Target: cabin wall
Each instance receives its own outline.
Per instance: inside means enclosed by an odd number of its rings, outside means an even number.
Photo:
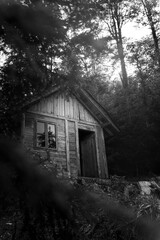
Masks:
[[[64,94],[55,94],[54,96],[50,96],[46,98],[39,100],[41,101],[37,103],[30,107],[29,110],[30,112],[48,114],[57,117],[67,118],[70,119],[90,123],[98,123],[89,111],[76,99],[74,95],[66,97]]]
[[[49,162],[54,166],[59,175],[69,176],[68,175],[67,163],[66,158],[66,140],[65,125],[65,121],[62,119],[56,119],[52,117],[43,116],[38,114],[34,114],[26,113],[25,116],[25,126],[23,136],[24,136],[23,141],[25,146],[30,149],[33,153],[39,153],[41,157],[45,159],[50,158],[45,162],[46,164]],[[35,131],[36,127],[36,121],[39,120],[46,122],[52,122],[57,125],[56,126],[57,144],[57,148],[55,151],[54,149],[47,151],[47,149],[39,148],[36,147]]]
[[[77,176],[81,176],[80,159],[79,144],[79,140],[78,129],[83,129],[95,132],[96,149],[97,157],[98,174],[100,178],[104,178],[108,177],[106,157],[104,140],[103,135],[103,130],[97,121],[85,107],[73,96],[66,98],[62,93],[61,95],[53,96],[43,99],[39,102],[30,107],[25,114],[23,126],[23,141],[26,146],[31,149],[34,153],[38,152],[43,158],[47,158],[49,155],[49,161],[57,170],[58,175],[77,177]],[[48,151],[44,149],[35,147],[35,124],[38,119],[45,122],[52,122],[56,124],[57,144],[57,149]]]
[[[68,141],[69,147],[68,146],[69,150],[69,161],[70,169],[69,169],[72,176],[76,176],[78,175],[78,171],[77,156],[76,139],[76,125],[74,121],[68,121],[68,129],[69,143]]]

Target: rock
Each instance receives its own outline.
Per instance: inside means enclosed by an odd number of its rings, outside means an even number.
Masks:
[[[140,191],[141,189],[141,194],[143,195],[147,194],[145,195],[150,195],[151,193],[151,182],[147,181],[139,181],[138,184],[139,182]]]

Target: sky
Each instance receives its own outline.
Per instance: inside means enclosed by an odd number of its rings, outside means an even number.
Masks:
[[[0,52],[0,53],[0,67],[2,67],[5,61],[5,55],[1,53],[3,52]]]
[[[135,22],[129,22],[125,24],[122,29],[123,35],[124,36],[128,39],[129,38],[132,42],[132,40],[136,41],[134,40],[139,40],[150,35],[151,31],[149,28],[150,27],[145,26],[141,26],[141,27]]]

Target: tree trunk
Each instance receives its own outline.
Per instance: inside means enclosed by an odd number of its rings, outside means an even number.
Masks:
[[[120,60],[121,68],[122,77],[121,79],[124,91],[125,98],[126,102],[126,107],[128,122],[129,123],[131,122],[131,118],[130,103],[129,88],[128,83],[128,79],[126,67],[124,52],[123,45],[121,29],[119,26],[118,20],[117,23],[117,27],[116,32],[117,30],[116,39],[115,38],[116,41],[118,53],[118,56]]]
[[[143,72],[142,71],[141,65],[138,59],[138,57],[135,57],[137,67],[140,79],[140,83],[142,88],[142,94],[143,104],[146,109],[148,104],[147,103],[146,85],[145,80],[145,76]]]
[[[125,89],[128,88],[128,78],[127,74],[125,61],[124,57],[124,53],[122,39],[116,39],[117,47],[118,51],[118,55],[120,60],[121,65],[122,79],[123,88]]]
[[[155,52],[156,59],[157,61],[160,69],[160,54],[159,43],[156,30],[155,27],[155,22],[154,24],[152,13],[151,6],[149,6],[149,4],[147,0],[141,0],[144,7],[145,12],[148,19],[149,24],[152,32],[153,42],[154,40]]]
[[[111,25],[108,24],[109,28],[109,31],[111,35],[116,42],[119,60],[120,60],[121,70],[122,75],[121,78],[123,88],[124,92],[126,108],[127,117],[128,119],[128,123],[132,122],[131,121],[130,101],[128,78],[127,73],[125,60],[124,51],[123,45],[121,27],[122,29],[122,19],[120,11],[121,11],[118,4],[121,4],[116,1],[114,2],[115,1],[111,2],[110,3],[108,6],[110,10]]]
[[[118,53],[119,60],[120,60],[122,76],[122,84],[124,89],[127,89],[128,87],[128,79],[126,67],[124,53],[122,37],[121,27],[121,21],[120,14],[118,10],[118,6],[117,3],[112,6],[111,4],[111,16],[113,24],[110,29],[113,27],[113,33],[111,33],[114,38],[116,41]]]
[[[149,109],[147,100],[146,85],[145,79],[146,79],[141,67],[141,63],[139,61],[138,57],[135,57],[137,67],[140,79],[140,82],[142,90],[142,101],[144,109],[144,113],[145,121],[146,128],[148,128],[149,125],[148,114]]]

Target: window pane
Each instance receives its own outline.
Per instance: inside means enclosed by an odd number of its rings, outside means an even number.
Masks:
[[[37,133],[41,134],[44,133],[44,123],[42,122],[37,122]]]
[[[45,147],[45,127],[44,123],[40,122],[37,122],[37,146],[40,147]]]
[[[48,124],[48,148],[56,148],[56,132],[55,125],[51,124]]]

